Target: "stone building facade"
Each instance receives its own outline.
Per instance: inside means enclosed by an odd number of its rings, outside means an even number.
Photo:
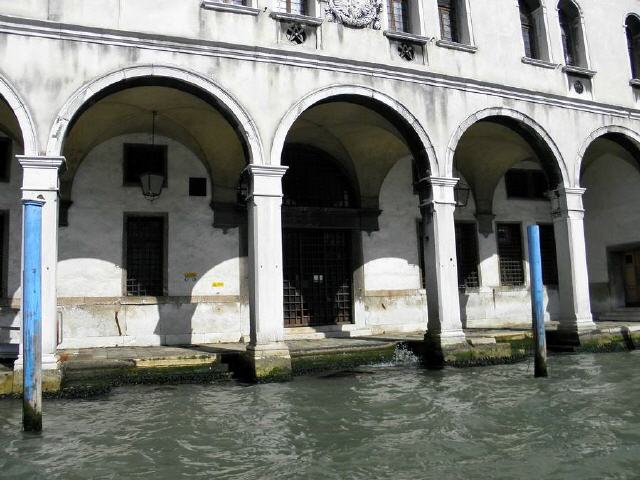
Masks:
[[[56,348],[245,341],[254,362],[287,362],[286,338],[419,331],[442,343],[464,342],[463,328],[530,323],[529,281],[525,233],[527,224],[541,224],[547,317],[574,335],[595,328],[594,319],[640,302],[640,110],[640,3],[636,0],[332,0],[326,1],[196,0],[0,0],[0,127],[2,162],[0,201],[2,235],[0,343],[19,343],[21,288],[21,198],[43,198],[43,308],[45,361],[54,368]],[[161,176],[162,191],[152,202],[142,194],[139,177]]]

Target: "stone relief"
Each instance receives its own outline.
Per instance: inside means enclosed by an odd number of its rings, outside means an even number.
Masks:
[[[343,24],[351,27],[360,28],[370,27],[374,29],[381,29],[381,24],[382,0],[328,0],[327,6],[325,10],[329,21]]]

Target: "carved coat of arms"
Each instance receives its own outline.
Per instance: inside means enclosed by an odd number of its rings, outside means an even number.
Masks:
[[[340,23],[352,27],[358,28],[371,27],[374,29],[381,29],[381,24],[380,17],[382,10],[382,0],[328,0],[327,6],[325,10],[329,21]]]

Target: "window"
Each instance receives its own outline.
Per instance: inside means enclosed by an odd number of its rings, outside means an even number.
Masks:
[[[522,242],[521,228],[520,224],[514,224],[502,223],[497,225],[497,236],[500,279],[501,286],[520,286],[524,285],[524,276]]]
[[[539,52],[537,44],[536,31],[536,24],[531,7],[526,0],[519,0],[520,21],[525,53],[526,57],[535,59],[539,58]]]
[[[9,262],[9,250],[8,246],[9,240],[9,211],[0,211],[0,296],[5,297],[8,295],[7,288],[7,266]]]
[[[164,216],[149,216],[125,215],[125,251],[126,279],[126,296],[164,296],[165,284],[166,221]]]
[[[587,67],[586,56],[584,45],[584,40],[582,30],[582,21],[580,13],[575,4],[570,0],[561,0],[558,6],[560,29],[565,61],[565,64],[569,66]]]
[[[458,269],[458,284],[459,288],[476,288],[480,286],[478,268],[478,247],[476,225],[475,223],[460,222],[456,222],[455,226],[456,242],[456,250]]]
[[[547,178],[543,171],[537,170],[511,169],[505,175],[505,185],[508,198],[533,199],[546,199],[546,193],[549,189]]]
[[[284,12],[293,14],[302,15],[306,15],[308,14],[305,0],[279,0],[279,9]]]
[[[625,27],[626,31],[629,55],[633,80],[640,77],[640,20],[635,15],[631,15],[627,18]]]
[[[140,176],[144,173],[150,173],[159,174],[164,177],[163,187],[167,187],[167,145],[131,144],[125,143],[123,153],[123,185],[128,186],[140,186]]]
[[[554,229],[553,225],[549,224],[544,225],[539,225],[540,235],[540,242],[543,284],[547,286],[558,285],[558,272],[556,251]]]
[[[388,0],[389,30],[403,32],[410,32],[409,21],[409,4],[408,0]]]
[[[441,39],[454,42],[460,42],[458,23],[458,15],[457,0],[438,0],[438,7],[441,32]]]
[[[202,177],[189,177],[189,196],[201,196],[203,197],[207,195],[207,183],[206,178]]]
[[[0,138],[0,181],[9,181],[9,173],[12,155],[12,143],[11,139],[7,138]]]

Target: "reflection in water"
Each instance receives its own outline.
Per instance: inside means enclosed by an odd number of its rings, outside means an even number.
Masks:
[[[640,384],[636,375],[640,352],[629,353],[550,357],[550,379],[533,380],[530,363],[463,370],[425,371],[414,365],[367,367],[339,375],[298,378],[287,384],[256,385],[224,384],[118,388],[109,396],[93,400],[46,401],[43,436],[25,435],[20,430],[20,401],[0,400],[0,478],[23,479],[140,478],[169,479],[181,477],[240,479],[313,479],[436,478],[440,479],[497,478],[638,478],[640,474]]]

